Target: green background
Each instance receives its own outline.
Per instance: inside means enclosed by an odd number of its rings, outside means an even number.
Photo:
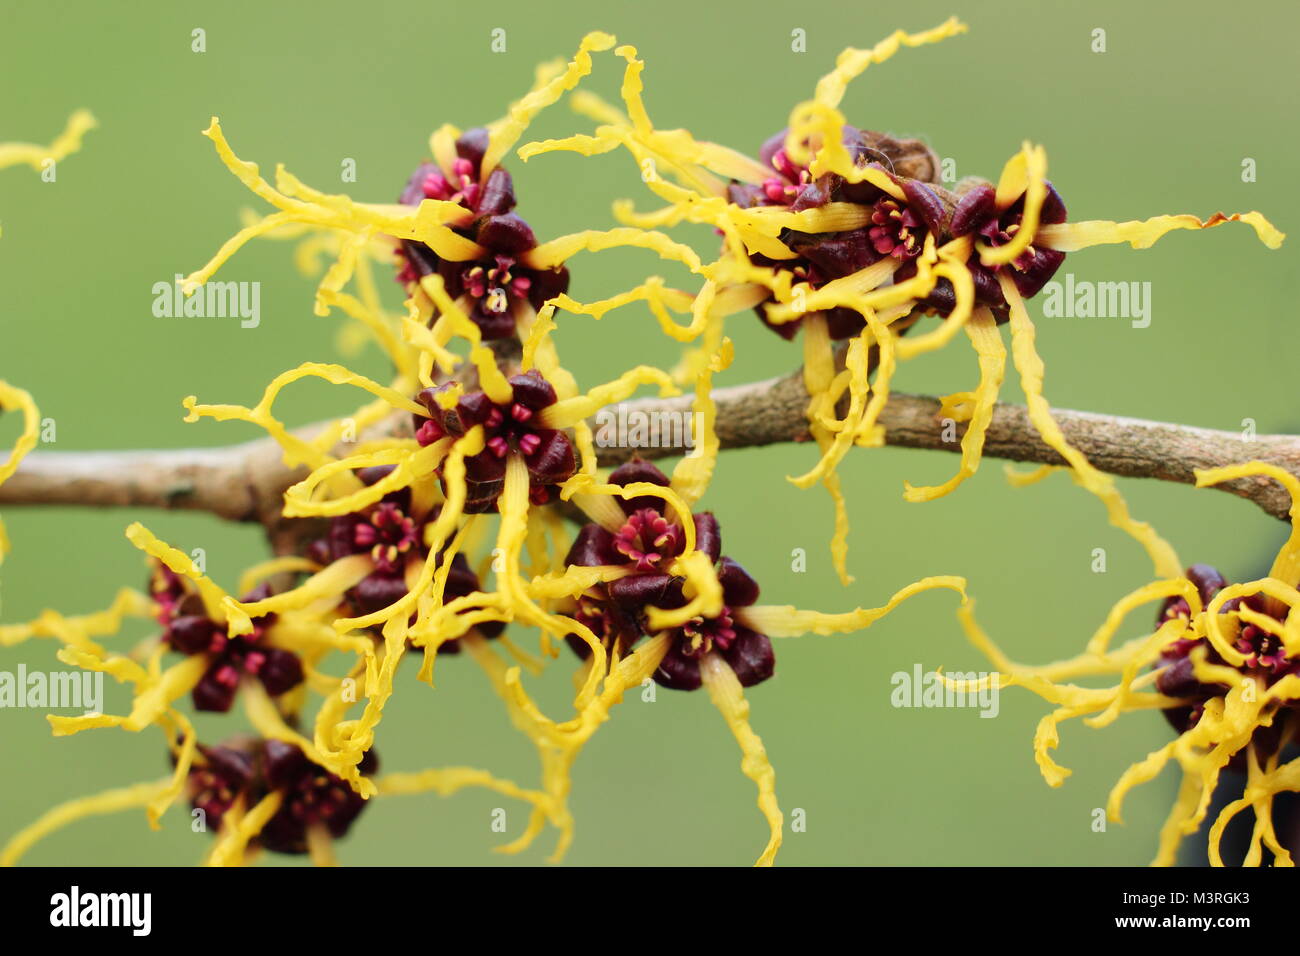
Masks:
[[[993,177],[1024,138],[1043,143],[1073,219],[1135,219],[1163,213],[1262,210],[1283,230],[1297,227],[1293,3],[968,3],[757,5],[687,2],[186,4],[6,3],[0,15],[0,140],[49,141],[75,107],[90,107],[102,124],[47,184],[25,167],[0,173],[0,375],[31,389],[57,426],[57,450],[219,445],[255,436],[245,424],[182,424],[181,397],[252,404],[272,375],[307,360],[332,360],[338,317],[318,318],[287,243],[261,242],[240,253],[220,278],[262,282],[262,326],[246,331],[233,319],[154,319],[150,286],[202,265],[256,201],[221,166],[200,130],[217,113],[238,153],[270,170],[280,160],[308,184],[391,202],[440,122],[469,126],[494,118],[529,85],[537,61],[571,53],[583,32],[600,27],[637,46],[646,60],[647,103],[656,122],[754,152],[847,45],[869,46],[896,28],[925,29],[956,12],[972,26],[968,35],[900,54],[853,84],[844,107],[856,125],[925,138],[963,174]],[[1060,757],[1076,774],[1055,791],[1038,777],[1029,742],[1046,704],[1020,690],[1004,692],[997,720],[971,710],[893,710],[888,676],[913,666],[980,669],[984,662],[959,633],[948,592],[915,599],[865,634],[780,642],[777,678],[751,692],[754,724],[775,763],[782,809],[806,811],[807,832],[787,832],[783,864],[1141,864],[1149,859],[1174,786],[1169,774],[1130,797],[1126,824],[1093,833],[1091,815],[1123,768],[1169,738],[1158,714],[1131,714],[1103,731],[1067,724]],[[957,466],[955,455],[896,449],[855,450],[840,469],[851,496],[853,588],[842,589],[828,567],[831,508],[823,492],[796,490],[783,479],[814,461],[807,445],[727,452],[706,502],[721,518],[727,549],[763,583],[765,601],[834,610],[874,604],[926,573],[966,574],[985,625],[1013,656],[1037,663],[1076,652],[1116,598],[1150,576],[1143,553],[1105,523],[1101,506],[1062,477],[1013,491],[995,460],[948,499],[907,505],[902,482],[939,483]],[[1296,243],[1270,253],[1242,226],[1174,234],[1147,251],[1105,247],[1070,256],[1059,277],[1153,283],[1153,324],[1138,330],[1119,318],[1038,321],[1054,405],[1230,429],[1253,417],[1261,433],[1300,429],[1294,386]],[[732,738],[703,695],[661,691],[653,704],[631,695],[578,761],[572,803],[579,825],[569,864],[740,864],[757,856],[766,834]],[[103,607],[120,585],[143,585],[144,563],[121,532],[136,517],[181,549],[205,548],[209,571],[226,586],[265,550],[258,531],[199,515],[6,508],[15,551],[3,568],[3,621],[24,621],[50,606],[72,613]],[[468,763],[532,784],[536,761],[469,660],[446,659],[433,693],[406,670],[377,740],[388,770]],[[71,796],[161,775],[165,761],[159,734],[103,730],[52,740],[41,712],[0,711],[0,836]],[[506,805],[511,836],[523,825],[523,809],[480,790],[451,797],[398,797],[368,810],[339,854],[352,864],[496,864],[490,809]],[[1166,533],[1186,562],[1210,561],[1238,580],[1264,570],[1285,529],[1248,503],[1214,491],[1122,481],[1134,511]],[[510,162],[525,214],[541,237],[611,225],[610,201],[626,195],[652,206],[625,154],[586,160],[563,154]],[[40,844],[31,863],[191,863],[206,846],[178,810],[153,834],[138,813],[83,822]],[[668,362],[674,351],[646,311],[630,307],[599,322],[570,315],[556,337],[566,364],[589,386],[641,361]],[[623,251],[575,259],[573,295],[591,301],[658,272],[685,288],[691,278],[644,252]],[[777,374],[798,364],[798,352],[743,315],[730,325],[738,359],[723,383]],[[962,343],[901,369],[895,388],[934,394],[972,387],[975,358]],[[307,383],[290,389],[279,407],[294,425],[351,409],[351,392]],[[58,666],[44,643],[0,653],[0,669]],[[538,139],[590,128],[561,104],[532,128]],[[565,713],[567,660],[539,688],[549,712]],[[591,84],[614,96],[622,62],[602,54]],[[541,862],[554,838],[550,832],[516,862]],[[386,372],[373,349],[352,364],[370,375]],[[221,737],[234,720],[201,722],[208,740]],[[358,183],[338,182],[345,157],[357,160]],[[490,53],[489,32],[506,29],[507,53]],[[807,573],[790,572],[793,548],[808,550]],[[1242,183],[1242,158],[1257,160],[1258,182]],[[794,28],[807,31],[807,53],[790,51]],[[1097,547],[1109,554],[1106,574],[1089,569]],[[1089,50],[1097,27],[1107,30],[1107,53]],[[195,27],[207,31],[207,52],[190,51]],[[1002,397],[1021,399],[1013,372]]]

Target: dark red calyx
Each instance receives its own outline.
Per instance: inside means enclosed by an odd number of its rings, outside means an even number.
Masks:
[[[426,388],[416,398],[429,410],[429,417],[416,420],[416,438],[424,446],[444,436],[460,437],[476,426],[483,427],[485,447],[481,453],[466,459],[467,490],[466,513],[477,513],[494,510],[504,483],[507,458],[513,454],[521,456],[528,470],[530,481],[530,500],[537,505],[551,501],[558,485],[577,471],[576,453],[568,436],[562,431],[545,427],[538,419],[538,413],[557,402],[555,390],[538,371],[531,370],[509,378],[512,394],[508,402],[496,403],[480,390],[461,395],[452,408],[444,409],[438,404],[437,396],[449,386]]]
[[[647,494],[619,501],[628,519],[616,533],[592,522],[582,527],[566,559],[566,565],[625,567],[627,575],[593,588],[580,597],[573,616],[606,645],[624,654],[647,632],[649,609],[671,610],[685,606],[684,579],[668,572],[669,565],[685,546],[685,533],[674,517],[665,514],[663,499]],[[721,555],[721,533],[714,515],[703,511],[692,516],[697,549],[714,560],[725,605],[717,617],[692,619],[672,632],[672,645],[653,678],[669,688],[691,690],[701,686],[699,660],[712,650],[723,655],[745,687],[760,683],[774,674],[774,656],[769,638],[736,622],[735,610],[755,604],[759,596],[758,584],[737,562]],[[610,483],[622,486],[642,482],[667,487],[670,481],[654,464],[635,458],[611,472]],[[585,642],[570,634],[566,642],[584,658],[590,652]]]
[[[202,759],[191,769],[188,782],[192,805],[206,813],[209,832],[218,832],[222,816],[241,795],[248,809],[272,793],[281,794],[281,805],[252,843],[278,853],[297,854],[308,853],[308,829],[321,825],[336,839],[345,835],[368,801],[358,795],[346,781],[310,761],[297,747],[277,740],[263,741],[239,738],[216,748],[199,747]],[[363,757],[357,768],[366,777],[378,770],[378,759],[372,750]]]
[[[995,187],[986,183],[968,190],[959,198],[949,221],[948,232],[955,239],[969,234],[980,237],[995,247],[1005,245],[1017,235],[1023,224],[1024,195],[1004,208],[997,207]],[[976,281],[976,302],[1004,312],[1007,304],[995,277],[1007,267],[1020,295],[1026,299],[1034,297],[1054,275],[1064,261],[1065,253],[1030,244],[1008,267],[983,265],[975,251],[967,263]],[[1047,182],[1046,194],[1039,218],[1039,225],[1059,224],[1067,220],[1066,206],[1052,184]]]
[[[1156,678],[1156,689],[1163,695],[1187,702],[1162,711],[1168,722],[1180,734],[1192,728],[1201,718],[1206,700],[1226,695],[1231,688],[1220,683],[1206,684],[1195,675],[1191,652],[1198,647],[1204,648],[1206,662],[1214,665],[1230,666],[1207,639],[1180,638],[1165,648],[1154,666],[1161,671]],[[1244,663],[1236,667],[1242,674],[1262,681],[1266,687],[1289,674],[1300,673],[1300,660],[1288,657],[1280,640],[1264,628],[1242,621],[1233,646],[1247,658]],[[1188,567],[1185,577],[1196,586],[1203,609],[1228,583],[1224,576],[1211,566],[1201,564]],[[1282,622],[1270,608],[1263,594],[1225,600],[1218,613],[1227,614],[1245,607],[1278,621],[1279,629]],[[1190,618],[1190,608],[1185,597],[1170,597],[1163,602],[1157,614],[1157,625],[1173,620]],[[1273,728],[1261,728],[1252,739],[1263,756],[1276,748],[1278,720]],[[1241,761],[1234,758],[1234,769],[1240,769]]]
[[[488,145],[488,132],[484,128],[465,132],[456,143],[457,156],[448,172],[429,162],[423,163],[410,178],[398,201],[412,206],[427,198],[457,203],[467,208],[466,222],[452,227],[454,231],[484,247],[484,257],[469,261],[443,261],[428,245],[410,239],[398,241],[398,282],[413,283],[428,275],[439,274],[452,300],[469,298],[469,313],[487,340],[513,337],[517,332],[512,310],[514,303],[525,301],[538,310],[548,300],[568,290],[569,275],[565,267],[536,270],[523,265],[519,258],[538,244],[530,225],[512,211],[517,202],[510,173],[498,165],[484,180],[481,175],[482,161]]]
[[[230,635],[226,624],[211,619],[192,584],[181,576],[166,576],[155,571],[154,582],[165,581],[167,586],[161,591],[154,589],[155,598],[162,598],[157,605],[158,620],[163,626],[163,640],[174,650],[187,656],[205,655],[209,665],[193,691],[192,697],[196,710],[226,712],[233,704],[240,682],[247,677],[259,679],[271,695],[278,696],[298,685],[304,677],[301,661],[295,653],[270,646],[265,638],[275,619],[275,614],[253,618],[253,632],[243,635]],[[270,588],[263,585],[241,599],[243,603],[257,602],[271,596]]]
[[[213,832],[219,830],[225,813],[231,808],[239,796],[248,790],[254,776],[254,763],[250,754],[245,750],[230,746],[204,747],[199,745],[200,757],[191,768],[187,780],[187,789],[192,807],[203,812],[205,825]]]

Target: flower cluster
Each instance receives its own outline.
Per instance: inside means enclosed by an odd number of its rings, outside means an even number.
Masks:
[[[161,640],[173,650],[187,656],[201,658],[207,666],[191,694],[197,711],[229,712],[241,682],[245,677],[257,679],[271,696],[280,696],[303,682],[303,667],[295,653],[271,645],[268,633],[275,624],[275,615],[267,615],[251,619],[252,630],[244,634],[231,634],[229,622],[210,615],[197,588],[165,565],[158,564],[150,589],[158,610],[157,617],[162,630]],[[241,599],[246,603],[253,603],[270,597],[270,587],[264,584]]]
[[[340,778],[317,766],[296,747],[281,741],[237,738],[218,746],[198,748],[199,754],[188,775],[186,789],[191,805],[206,826],[225,838],[211,849],[212,863],[238,862],[260,848],[283,854],[312,853],[319,861],[330,860],[329,842],[344,836],[368,803]],[[372,750],[359,768],[367,777],[376,771],[379,763]],[[256,822],[254,835],[244,836],[245,823],[250,817]]]
[[[623,521],[616,529],[593,521],[581,527],[565,560],[568,566],[620,568],[624,573],[577,597],[571,616],[598,637],[605,649],[623,656],[647,633],[649,609],[672,610],[687,605],[683,577],[671,573],[671,563],[683,553],[687,535],[681,519],[652,494],[619,500]],[[775,660],[770,638],[746,625],[743,613],[758,600],[759,586],[740,564],[721,554],[721,533],[717,519],[709,511],[691,514],[696,550],[706,555],[715,567],[723,601],[716,614],[693,617],[668,632],[668,649],[652,677],[657,683],[673,689],[694,690],[701,686],[700,661],[715,649],[725,659],[742,686],[752,686],[774,676]],[[622,487],[641,482],[671,488],[670,479],[650,462],[635,460],[613,470],[608,483]],[[588,646],[570,634],[567,641],[583,658],[590,653]]]
[[[1056,706],[1040,723],[1034,743],[1037,762],[1047,783],[1059,787],[1070,773],[1050,756],[1059,743],[1058,724],[1084,716],[1092,727],[1105,727],[1129,711],[1159,709],[1175,732],[1174,739],[1131,766],[1112,789],[1105,810],[1110,821],[1122,822],[1123,800],[1132,788],[1155,778],[1172,761],[1182,770],[1182,784],[1160,836],[1155,865],[1174,865],[1181,842],[1204,825],[1221,773],[1228,768],[1246,774],[1245,792],[1222,809],[1209,829],[1209,859],[1215,865],[1224,865],[1220,843],[1228,823],[1243,810],[1252,809],[1257,819],[1243,863],[1259,866],[1267,849],[1276,865],[1293,865],[1291,853],[1274,831],[1273,800],[1278,793],[1293,789],[1298,763],[1284,754],[1298,727],[1293,715],[1300,702],[1300,540],[1300,480],[1274,465],[1252,462],[1197,472],[1198,487],[1245,478],[1276,479],[1292,495],[1292,533],[1264,579],[1231,584],[1212,566],[1198,564],[1135,590],[1121,599],[1078,657],[1033,667],[1012,661],[980,629],[968,607],[960,613],[969,636],[999,669],[1003,686],[1023,686]],[[1156,601],[1155,630],[1112,648],[1111,641],[1133,611]],[[1079,686],[1068,681],[1098,675],[1114,676],[1117,682],[1109,687]]]
[[[907,500],[926,501],[948,494],[978,469],[986,431],[1005,371],[1006,352],[995,326],[1009,322],[1013,358],[1028,400],[1031,423],[1106,504],[1114,522],[1154,546],[1152,535],[1129,517],[1112,483],[1069,446],[1053,422],[1042,392],[1042,370],[1025,301],[1040,292],[1070,252],[1109,242],[1145,248],[1172,230],[1209,228],[1231,220],[1251,224],[1263,244],[1276,249],[1285,237],[1257,212],[1199,218],[1189,215],[1161,216],[1141,222],[1067,221],[1065,204],[1047,177],[1044,148],[1027,143],[1005,165],[996,183],[969,176],[950,190],[942,184],[938,158],[920,144],[849,125],[838,109],[849,82],[872,65],[885,62],[902,47],[938,42],[966,31],[957,18],[915,35],[900,30],[871,48],[844,50],[811,99],[792,108],[786,128],[761,146],[757,159],[678,130],[656,129],[642,100],[644,65],[630,45],[615,50],[626,62],[622,110],[587,93],[574,105],[601,124],[593,134],[526,144],[519,153],[526,158],[562,149],[587,155],[625,149],[636,161],[648,188],[668,205],[642,214],[625,201],[614,212],[626,226],[651,230],[686,222],[713,225],[723,236],[721,256],[711,263],[690,264],[706,281],[689,305],[694,319],[680,337],[704,341],[703,354],[722,338],[725,316],[752,304],[764,322],[788,340],[803,332],[809,430],[822,452],[816,467],[790,480],[800,487],[824,484],[836,506],[836,528],[830,548],[841,579],[847,584],[847,509],[835,469],[851,447],[883,444],[879,420],[897,363],[942,347],[964,329],[978,354],[981,379],[976,388],[944,397],[943,415],[966,425],[958,474],[939,486],[905,488]],[[901,337],[926,316],[942,317],[941,325],[921,337]],[[640,294],[667,307],[658,283],[647,283]]]
[[[576,453],[569,437],[560,429],[547,426],[547,410],[557,404],[557,391],[535,368],[507,379],[510,394],[501,393],[499,402],[482,390],[457,395],[453,406],[443,409],[437,398],[454,388],[449,384],[423,389],[417,397],[429,414],[418,422],[415,439],[424,447],[444,438],[460,438],[476,427],[482,428],[484,450],[465,460],[467,495],[465,509],[468,514],[494,510],[501,493],[510,456],[516,456],[524,462],[529,478],[529,497],[532,504],[542,505],[553,499],[559,486],[577,471]]]
[[[424,276],[439,274],[452,298],[466,297],[470,317],[479,327],[485,339],[509,338],[515,336],[517,304],[528,302],[534,310],[568,289],[569,273],[563,265],[540,269],[529,267],[527,255],[538,246],[532,228],[513,211],[516,201],[512,178],[504,167],[498,166],[484,174],[484,159],[490,144],[489,130],[477,127],[455,139],[450,166],[441,166],[436,162],[423,162],[413,173],[399,200],[403,205],[418,207],[425,199],[458,204],[468,210],[465,223],[454,226],[452,231],[480,247],[472,260],[443,259],[431,246],[414,239],[401,239],[395,251],[400,263],[397,278],[413,291]]]
[[[1104,242],[1146,247],[1167,232],[1243,220],[1271,247],[1283,238],[1261,215],[1167,216],[1139,223],[1069,222],[1040,147],[1025,143],[994,183],[972,179],[946,188],[936,155],[923,144],[848,125],[838,108],[849,80],[900,50],[964,32],[956,19],[921,34],[896,33],[869,50],[849,49],[756,157],[652,124],[641,95],[643,66],[632,46],[614,48],[625,62],[622,110],[577,87],[615,38],[593,32],[569,62],[543,65],[532,88],[498,121],[466,131],[442,126],[395,205],[314,190],[281,167],[271,183],[233,151],[215,117],[206,132],[226,167],[275,211],[250,221],[183,285],[190,295],[254,237],[293,237],[307,266],[324,250],[335,257],[316,288],[317,312],[342,311],[392,362],[386,383],[335,364],[307,363],[276,376],[253,406],[183,401],[190,420],[247,421],[264,429],[306,476],[284,490],[279,518],[294,529],[273,558],[247,571],[233,597],[183,553],[134,523],[126,537],[155,564],[150,596],[125,590],[109,610],[72,619],[54,613],[0,630],[0,645],[44,636],[60,641],[63,661],[110,674],[133,689],[130,713],[51,719],[59,735],[107,727],[162,730],[174,763],[171,777],[59,806],[14,838],[0,860],[11,863],[45,834],[80,817],[143,806],[154,824],[184,793],[216,834],[207,863],[239,865],[263,850],[333,861],[332,849],[371,798],[481,786],[528,803],[529,824],[505,850],[523,850],[550,824],[559,859],[574,838],[568,802],[574,760],[630,689],[650,682],[683,692],[704,689],[737,741],[769,833],[758,863],[772,864],[784,831],[771,762],[751,725],[746,690],[774,680],[779,639],[860,631],[924,590],[956,591],[969,632],[1010,678],[1061,704],[1038,739],[1039,762],[1054,783],[1065,773],[1049,759],[1057,721],[1096,709],[1106,718],[1139,706],[1163,708],[1181,734],[1162,759],[1177,755],[1189,774],[1175,829],[1195,822],[1216,771],[1243,750],[1255,754],[1253,801],[1287,785],[1262,734],[1300,682],[1292,667],[1300,645],[1287,616],[1300,563],[1290,545],[1275,581],[1236,587],[1195,568],[1185,578],[1170,546],[1131,515],[1112,482],[1069,445],[1050,415],[1026,301],[1041,290],[1068,253]],[[1033,425],[1112,518],[1146,547],[1162,580],[1131,599],[1166,601],[1156,634],[1121,651],[1108,651],[1110,624],[1079,661],[1031,669],[1007,661],[975,626],[960,576],[930,576],[900,588],[883,605],[833,613],[759,603],[760,585],[724,547],[718,517],[702,508],[721,450],[712,379],[736,360],[725,319],[750,309],[786,340],[802,335],[808,426],[821,458],[795,485],[823,484],[837,506],[832,556],[847,585],[847,509],[836,467],[852,447],[882,444],[879,420],[897,363],[942,347],[964,331],[980,359],[980,385],[944,398],[944,413],[967,424],[959,473],[941,486],[906,489],[911,501],[944,496],[975,472],[1006,364],[1005,323]],[[515,726],[535,744],[541,771],[534,789],[464,766],[377,776],[374,745],[407,654],[422,659],[412,682],[431,687],[439,655],[457,651],[483,670]],[[618,203],[619,226],[540,241],[516,210],[515,182],[501,163],[512,149],[523,160],[559,149],[590,154],[626,149],[664,208],[644,214]],[[637,364],[585,389],[563,362],[553,333],[569,314],[600,315],[645,301],[665,336],[685,347],[673,370]],[[597,448],[590,418],[650,386],[666,397],[691,388],[694,453],[667,470]],[[659,276],[601,303],[570,297],[570,259],[616,247],[644,248],[700,277],[698,292],[670,289]],[[282,389],[311,378],[363,393],[356,412],[313,429],[293,430],[274,413]],[[559,658],[562,642],[578,656],[571,714],[548,717],[525,680]],[[572,91],[574,107],[601,123],[594,134],[517,146],[533,117]],[[258,737],[205,747],[178,703],[189,694],[196,710],[229,711],[239,702]],[[129,616],[156,620],[158,635],[130,652],[101,645]],[[712,261],[660,230],[708,223],[722,238]],[[406,297],[399,312],[385,308],[373,282],[374,262],[391,263]],[[1061,679],[1118,667],[1120,685],[1102,692],[1071,687]],[[1159,769],[1154,755],[1117,788],[1117,794]],[[1247,704],[1237,678],[1269,675]],[[2,387],[0,405],[28,407],[30,400]],[[939,322],[923,334],[902,335],[928,318]]]

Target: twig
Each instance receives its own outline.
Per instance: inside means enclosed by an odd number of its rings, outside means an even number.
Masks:
[[[307,472],[284,466],[279,447],[269,438],[222,448],[157,451],[33,452],[0,490],[0,505],[64,505],[202,510],[235,521],[255,521],[276,529],[283,491]],[[1098,469],[1117,475],[1192,484],[1195,470],[1257,460],[1273,463],[1300,477],[1300,437],[1279,434],[1244,438],[1238,433],[1067,410],[1053,410],[1066,436]],[[808,398],[799,372],[787,376],[714,390],[718,409],[716,428],[722,448],[741,448],[809,439],[804,412]],[[958,452],[964,425],[945,430],[936,398],[894,393],[879,418],[888,445]],[[1037,436],[1022,405],[998,404],[986,436],[984,456],[1023,462],[1062,465],[1064,461]],[[1267,478],[1248,478],[1216,486],[1249,500],[1276,518],[1287,520],[1291,503],[1284,489]],[[600,464],[614,465],[636,454],[649,459],[681,454],[682,448],[662,447],[598,447]],[[689,413],[691,395],[664,399],[643,399],[624,403],[627,413]],[[381,425],[384,432],[410,435],[409,416],[402,413]],[[318,425],[301,430],[306,436],[322,427]]]

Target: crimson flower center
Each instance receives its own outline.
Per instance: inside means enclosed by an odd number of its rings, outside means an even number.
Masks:
[[[465,269],[462,275],[466,291],[472,298],[482,301],[483,307],[489,312],[504,313],[508,308],[508,293],[522,298],[531,290],[532,280],[526,276],[513,276],[511,271],[516,261],[510,256],[497,255],[494,264],[486,269],[483,264],[475,264]]]
[[[800,189],[811,181],[811,175],[806,167],[799,166],[791,160],[785,150],[781,149],[772,156],[771,165],[779,175],[765,179],[761,185],[764,196],[772,203],[788,205],[794,201]]]
[[[681,550],[681,527],[667,520],[658,510],[643,508],[634,512],[616,534],[614,540],[614,547],[636,565],[636,570],[642,572],[662,570],[662,566]]]
[[[481,187],[473,178],[473,163],[463,158],[457,158],[453,164],[453,174],[450,180],[440,172],[431,172],[422,183],[422,190],[426,198],[459,203],[471,209],[476,206]]]
[[[700,657],[712,650],[715,645],[721,650],[727,650],[736,637],[735,624],[730,607],[724,606],[717,617],[709,618],[694,618],[682,625],[681,632],[684,640],[681,646],[682,653],[689,657]]]
[[[868,233],[874,249],[880,254],[904,260],[913,258],[921,252],[924,226],[923,221],[907,206],[890,197],[884,197],[875,202],[871,217],[872,225]]]
[[[1235,643],[1238,650],[1247,655],[1247,665],[1251,667],[1266,667],[1276,672],[1290,663],[1284,647],[1277,637],[1260,628],[1250,624],[1244,624]]]
[[[1009,216],[1005,215],[1001,219],[992,217],[980,232],[994,248],[1010,242],[1021,229],[1021,213],[1016,213]],[[1033,265],[1036,254],[1035,248],[1030,244],[1011,264],[1016,270],[1023,272],[1027,270]]]
[[[489,436],[486,442],[486,448],[499,458],[504,458],[513,446],[525,455],[530,455],[541,445],[542,439],[530,423],[536,413],[520,403],[514,402],[507,406],[497,405],[492,408],[484,425],[484,430]]]
[[[357,524],[353,532],[354,543],[360,548],[370,548],[372,558],[379,567],[385,570],[394,570],[400,556],[410,550],[418,540],[414,520],[403,512],[398,505],[385,501],[375,509],[366,522]]]
[[[232,637],[219,630],[213,635],[208,651],[219,660],[219,665],[213,673],[213,678],[222,685],[231,688],[237,687],[242,673],[256,677],[268,660],[266,653],[258,647],[265,632],[264,625],[254,623],[254,633]]]

